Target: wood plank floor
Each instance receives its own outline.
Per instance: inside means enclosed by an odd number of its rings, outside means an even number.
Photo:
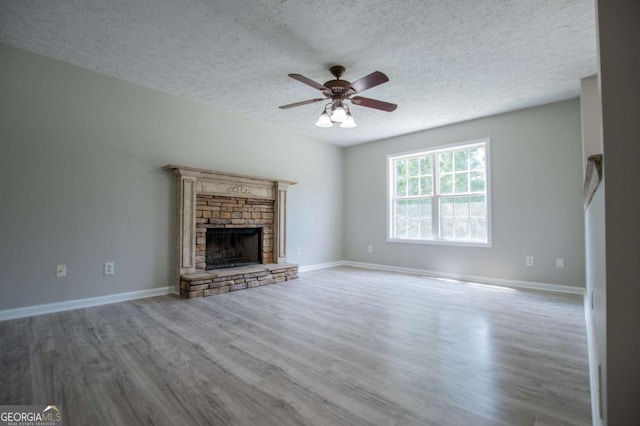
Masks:
[[[172,295],[0,322],[0,404],[61,404],[67,425],[227,425],[591,425],[586,337],[582,300],[578,297],[438,280],[409,275],[342,267],[299,274],[300,280],[195,300],[184,300]]]

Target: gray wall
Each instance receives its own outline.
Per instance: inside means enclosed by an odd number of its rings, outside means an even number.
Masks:
[[[608,0],[597,2],[600,71],[599,75],[602,100],[602,118],[604,169],[606,184],[605,200],[606,252],[606,305],[597,306],[595,314],[601,327],[606,327],[606,349],[605,382],[606,394],[605,423],[609,425],[640,425],[640,200],[640,24],[640,2],[636,0]]]
[[[339,148],[267,126],[233,114],[0,44],[0,118],[0,200],[0,310],[173,285],[175,184],[173,176],[160,168],[168,163],[245,174],[298,181],[289,191],[288,234],[289,260],[304,265],[342,260],[342,152]],[[104,261],[115,261],[116,275],[104,277],[102,270]],[[68,277],[55,279],[56,264],[67,264]],[[296,247],[302,248],[302,255],[296,255]]]
[[[345,259],[354,261],[424,269],[447,273],[584,287],[584,225],[582,205],[582,179],[580,121],[580,109],[578,99],[548,105],[485,118],[352,147],[345,149]],[[491,137],[491,159],[493,248],[482,248],[392,243],[386,242],[386,154],[407,151],[482,138]],[[535,257],[535,267],[524,266],[527,254]],[[565,258],[565,269],[555,268],[556,257]],[[374,254],[367,254],[367,245],[374,245]]]

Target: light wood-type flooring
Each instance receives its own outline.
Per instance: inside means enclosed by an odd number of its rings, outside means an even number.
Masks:
[[[424,277],[344,267],[302,273],[299,280],[194,300],[165,296],[0,322],[0,404],[61,404],[67,425],[538,425],[591,425],[586,333],[581,297],[432,279]]]

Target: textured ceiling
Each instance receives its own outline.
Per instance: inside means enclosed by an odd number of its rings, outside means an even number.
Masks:
[[[82,0],[0,0],[0,41],[150,87],[212,105],[343,147],[447,124],[574,97],[579,95],[579,79],[597,72],[594,0],[379,0],[228,0]],[[353,81],[377,69],[387,74],[391,81],[366,91],[361,95],[399,104],[398,110],[390,113],[353,106],[352,113],[359,127],[352,129],[314,127],[323,106],[322,102],[287,110],[276,108],[280,105],[318,97],[319,92],[286,76],[296,72],[321,83],[333,78],[327,68],[336,63],[347,67],[344,79]]]

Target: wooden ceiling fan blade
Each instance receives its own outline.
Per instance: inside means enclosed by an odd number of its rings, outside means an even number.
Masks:
[[[326,100],[326,98],[318,98],[314,99],[298,102],[285,105],[279,106],[280,109],[287,109],[299,106],[305,105],[322,101]]]
[[[358,96],[354,96],[356,97],[351,98],[352,103],[356,105],[361,106],[372,108],[389,112],[393,111],[397,108],[397,104],[390,103],[374,99]]]
[[[361,92],[368,89],[389,81],[389,78],[383,73],[379,71],[376,71],[372,73],[353,82],[350,87],[354,89],[357,92]]]
[[[324,86],[306,77],[299,74],[288,74],[288,76],[294,79],[310,86],[316,89],[324,91],[329,89]]]

